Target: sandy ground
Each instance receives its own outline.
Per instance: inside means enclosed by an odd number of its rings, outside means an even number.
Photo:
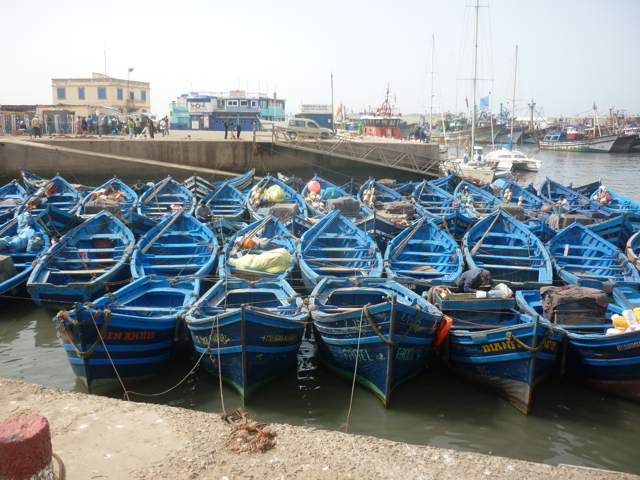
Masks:
[[[234,453],[223,443],[232,428],[218,415],[159,405],[136,403],[60,390],[0,378],[0,421],[23,414],[40,414],[47,417],[51,426],[53,449],[64,461],[68,480],[109,479],[287,479],[291,478],[318,479],[468,479],[561,479],[578,480],[639,479],[632,475],[562,465],[557,467],[474,453],[411,445],[368,437],[287,425],[273,425],[277,434],[275,447],[263,453]]]

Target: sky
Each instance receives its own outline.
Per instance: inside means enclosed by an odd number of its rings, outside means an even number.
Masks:
[[[405,114],[429,112],[432,80],[432,36],[435,40],[433,111],[466,111],[465,98],[472,103],[474,0],[381,1],[325,0],[318,2],[281,0],[261,1],[94,1],[40,0],[20,2],[0,0],[4,41],[0,51],[0,104],[52,104],[51,78],[87,78],[93,72],[106,73],[113,77],[126,78],[128,68],[134,68],[131,80],[150,82],[152,111],[160,115],[168,114],[170,101],[187,92],[226,92],[237,89],[285,98],[287,114],[297,112],[299,103],[332,103],[331,74],[333,74],[333,103],[355,112],[382,104],[388,85],[392,104]],[[638,87],[640,63],[636,61],[640,0],[537,0],[480,0],[478,38],[478,99],[491,93],[493,111],[512,105],[516,44],[518,48],[516,87],[516,115],[526,115],[532,98],[548,117],[590,115],[594,102],[602,116],[612,107],[640,114]]]

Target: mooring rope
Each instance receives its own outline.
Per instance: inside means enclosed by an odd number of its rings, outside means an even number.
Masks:
[[[359,327],[359,331],[355,363],[351,394],[349,408],[346,422],[344,425],[345,429],[345,433],[348,433],[348,429],[353,399],[356,380],[359,354],[360,343],[361,339],[361,332],[364,309],[361,312]]]

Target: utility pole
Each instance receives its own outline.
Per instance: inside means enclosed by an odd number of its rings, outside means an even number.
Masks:
[[[479,5],[479,0],[476,0],[476,17],[475,22],[474,45],[474,65],[473,88],[472,130],[471,137],[471,146],[470,144],[471,151],[469,155],[469,159],[472,160],[474,155],[475,136],[476,118],[476,92],[477,70],[477,58],[478,36],[478,27]]]
[[[334,106],[334,99],[333,80],[333,74],[331,71],[331,94],[332,100],[331,104],[332,116],[332,130],[335,135],[335,125]]]

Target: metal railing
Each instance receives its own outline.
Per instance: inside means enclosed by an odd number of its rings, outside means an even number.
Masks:
[[[439,176],[439,154],[434,158],[428,156],[404,152],[393,147],[391,143],[378,142],[374,140],[366,143],[347,139],[335,138],[323,138],[316,135],[303,134],[298,132],[289,131],[285,128],[273,125],[272,140],[273,144],[337,157],[419,173]]]

